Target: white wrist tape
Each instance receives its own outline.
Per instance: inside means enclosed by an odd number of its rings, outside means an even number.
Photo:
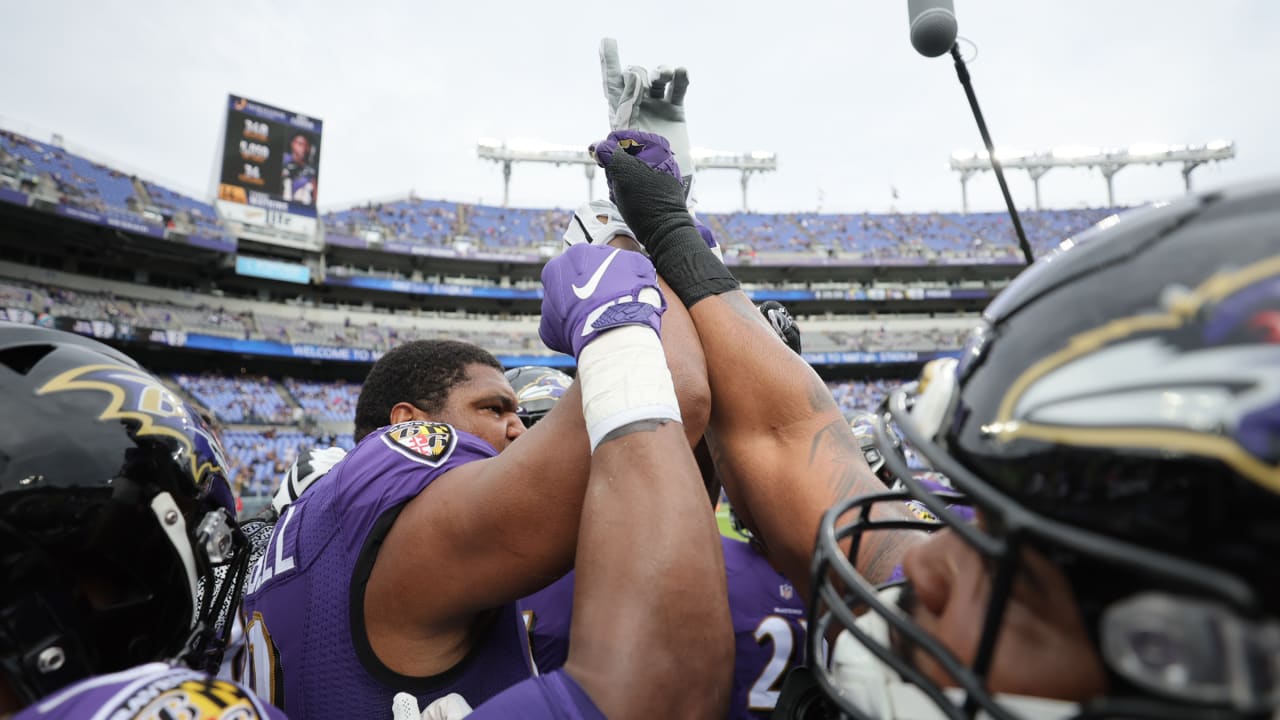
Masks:
[[[659,337],[651,328],[643,326],[625,326],[607,331],[583,348],[578,359],[578,377],[581,383],[584,417],[593,452],[606,435],[621,427],[640,420],[664,419],[682,422],[673,384]]]

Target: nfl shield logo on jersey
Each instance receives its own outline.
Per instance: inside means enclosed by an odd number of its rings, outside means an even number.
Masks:
[[[784,583],[779,586],[779,592],[781,597],[786,600],[792,599],[794,595],[794,590],[792,585],[788,583]]]
[[[393,450],[416,462],[433,467],[437,467],[449,458],[455,446],[457,438],[454,429],[448,424],[436,422],[418,421],[410,421],[393,426],[387,429],[382,437],[383,442]]]

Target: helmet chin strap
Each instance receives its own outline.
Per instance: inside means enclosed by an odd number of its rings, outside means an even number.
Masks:
[[[153,497],[150,506],[160,526],[181,560],[184,567],[189,587],[193,615],[192,620],[193,627],[198,618],[199,610],[196,562],[187,531],[185,520],[174,499],[168,492],[162,492]]]
[[[896,671],[882,662],[846,629],[837,638],[831,653],[830,664],[832,679],[846,699],[868,716],[888,720],[945,720],[949,716],[918,687],[902,680]],[[1082,709],[1076,703],[1032,697],[999,694],[994,696],[1004,708],[1028,720],[1063,720],[1077,716]],[[858,619],[856,626],[883,647],[890,647],[890,629],[886,619],[874,612],[867,612]],[[880,599],[895,612],[900,613],[898,602],[902,592],[900,585],[880,591]],[[954,701],[957,711],[964,703],[964,693],[957,689],[947,689],[946,694]],[[977,718],[991,718],[989,714],[979,711]]]

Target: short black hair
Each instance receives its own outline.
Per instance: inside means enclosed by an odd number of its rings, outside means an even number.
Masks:
[[[355,416],[354,440],[358,442],[373,431],[388,424],[392,408],[399,402],[409,402],[428,413],[439,411],[444,407],[454,386],[466,379],[468,366],[476,364],[492,367],[501,372],[503,367],[491,353],[471,343],[438,339],[411,341],[395,347],[376,362],[366,378],[359,394]]]

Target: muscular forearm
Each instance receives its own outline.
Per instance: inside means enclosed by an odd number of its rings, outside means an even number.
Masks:
[[[690,447],[695,447],[699,442],[707,426],[711,410],[711,397],[704,354],[696,330],[688,312],[664,281],[658,280],[668,305],[663,317],[662,342],[678,400],[685,434]]]
[[[608,717],[723,717],[732,671],[733,633],[728,609],[725,575],[716,526],[708,509],[694,461],[673,422],[602,442],[596,451],[582,513],[570,653],[566,668],[576,677]]]
[[[866,464],[849,427],[818,374],[776,337],[745,294],[736,290],[701,301],[690,311],[704,348],[713,402],[708,437],[716,464],[730,498],[747,523],[757,532],[773,564],[807,594],[809,567],[819,519],[829,507],[848,498],[885,490]],[[885,580],[914,536],[888,532],[864,539],[857,559],[859,568],[871,581]]]

